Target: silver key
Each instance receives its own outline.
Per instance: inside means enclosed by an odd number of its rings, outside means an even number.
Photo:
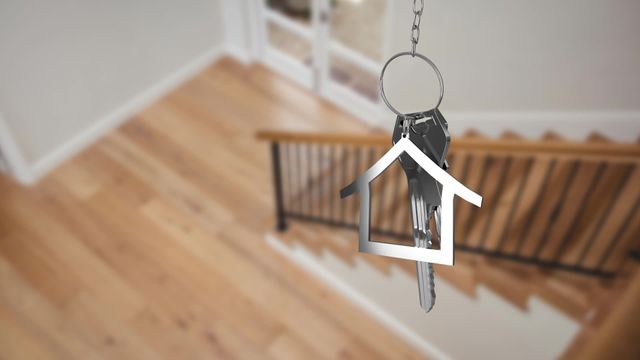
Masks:
[[[432,244],[432,234],[429,228],[429,220],[433,215],[438,233],[440,232],[440,215],[439,208],[441,204],[441,185],[427,173],[423,170],[409,156],[401,156],[400,161],[408,179],[410,208],[413,232],[414,247],[431,248]],[[435,109],[424,113],[410,114],[397,118],[393,139],[394,142],[398,141],[402,134],[407,132],[411,141],[440,166],[446,169],[448,165],[445,160],[450,139],[446,122],[439,110]],[[425,262],[417,262],[416,266],[418,282],[420,304],[425,312],[429,312],[435,304],[435,286],[433,264]]]
[[[428,205],[418,189],[420,184],[417,184],[417,179],[409,179],[410,207],[413,231],[414,246],[424,248],[431,248],[431,233],[428,222],[429,216],[429,212]],[[415,263],[418,283],[420,305],[425,312],[429,312],[434,306],[436,297],[435,290],[433,264],[419,261]]]

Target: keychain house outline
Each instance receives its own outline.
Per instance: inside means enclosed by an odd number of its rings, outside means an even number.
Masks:
[[[480,207],[482,202],[482,197],[466,187],[435,163],[407,138],[403,137],[371,167],[350,184],[341,190],[341,197],[345,198],[359,191],[360,195],[359,251],[379,255],[418,261],[448,265],[452,266],[454,262],[454,241],[453,237],[454,227],[453,199],[456,194],[468,202]],[[383,173],[401,155],[405,152],[411,156],[419,165],[437,181],[442,184],[440,250],[385,243],[370,241],[370,217],[371,210],[370,183]]]

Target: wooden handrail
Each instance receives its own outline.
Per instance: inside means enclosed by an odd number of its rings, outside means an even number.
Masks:
[[[375,133],[364,135],[336,133],[302,132],[272,131],[259,131],[256,136],[258,140],[271,141],[296,142],[334,144],[369,145],[374,146],[385,146],[390,145],[390,136],[382,133]]]
[[[478,154],[510,155],[519,157],[540,156],[549,155],[555,157],[564,158],[568,157],[572,158],[597,161],[602,160],[619,163],[640,163],[640,144],[624,143],[604,143],[560,141],[546,141],[499,139],[452,138],[451,150],[457,152],[471,152]],[[383,133],[376,133],[363,135],[357,134],[331,133],[272,131],[259,131],[256,136],[260,140],[275,142],[296,142],[330,144],[382,146],[390,147],[390,135]]]

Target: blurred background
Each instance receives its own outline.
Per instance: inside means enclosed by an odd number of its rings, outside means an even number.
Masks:
[[[425,1],[418,51],[433,60],[444,76],[445,94],[440,108],[453,135],[448,157],[450,174],[484,197],[482,209],[455,200],[456,266],[436,266],[436,306],[428,315],[419,308],[415,263],[357,252],[358,197],[340,200],[339,191],[375,162],[390,146],[395,117],[378,96],[378,78],[384,62],[395,53],[409,50],[413,3],[407,0],[246,0],[29,1],[0,1],[0,359],[130,358],[326,358],[533,359],[638,358],[640,354],[640,214],[640,42],[640,2],[630,0],[510,1]],[[372,183],[372,240],[411,245],[406,179],[396,163]],[[406,56],[391,63],[385,76],[385,90],[393,105],[405,113],[433,108],[438,97],[437,77],[426,64]]]

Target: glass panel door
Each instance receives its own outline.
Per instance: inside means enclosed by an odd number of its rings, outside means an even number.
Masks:
[[[260,60],[282,74],[317,91],[323,96],[355,115],[364,118],[379,117],[382,109],[378,91],[378,77],[384,60],[387,55],[386,44],[387,25],[391,0],[254,0],[259,3],[258,10],[259,25]]]
[[[313,87],[314,45],[316,39],[313,13],[315,8],[314,3],[319,0],[260,0],[260,18],[262,29],[262,51],[263,60],[269,65],[283,74],[309,87]]]
[[[330,1],[331,9],[331,40],[340,44],[348,48],[373,61],[382,63],[384,55],[384,29],[385,31],[384,17],[386,6],[386,0],[334,0]]]
[[[327,69],[327,86],[334,92],[344,93],[353,98],[352,101],[360,102],[364,106],[376,106],[380,101],[378,94],[378,78],[385,56],[385,38],[387,6],[387,0],[325,0],[329,10],[327,38],[328,44]]]

